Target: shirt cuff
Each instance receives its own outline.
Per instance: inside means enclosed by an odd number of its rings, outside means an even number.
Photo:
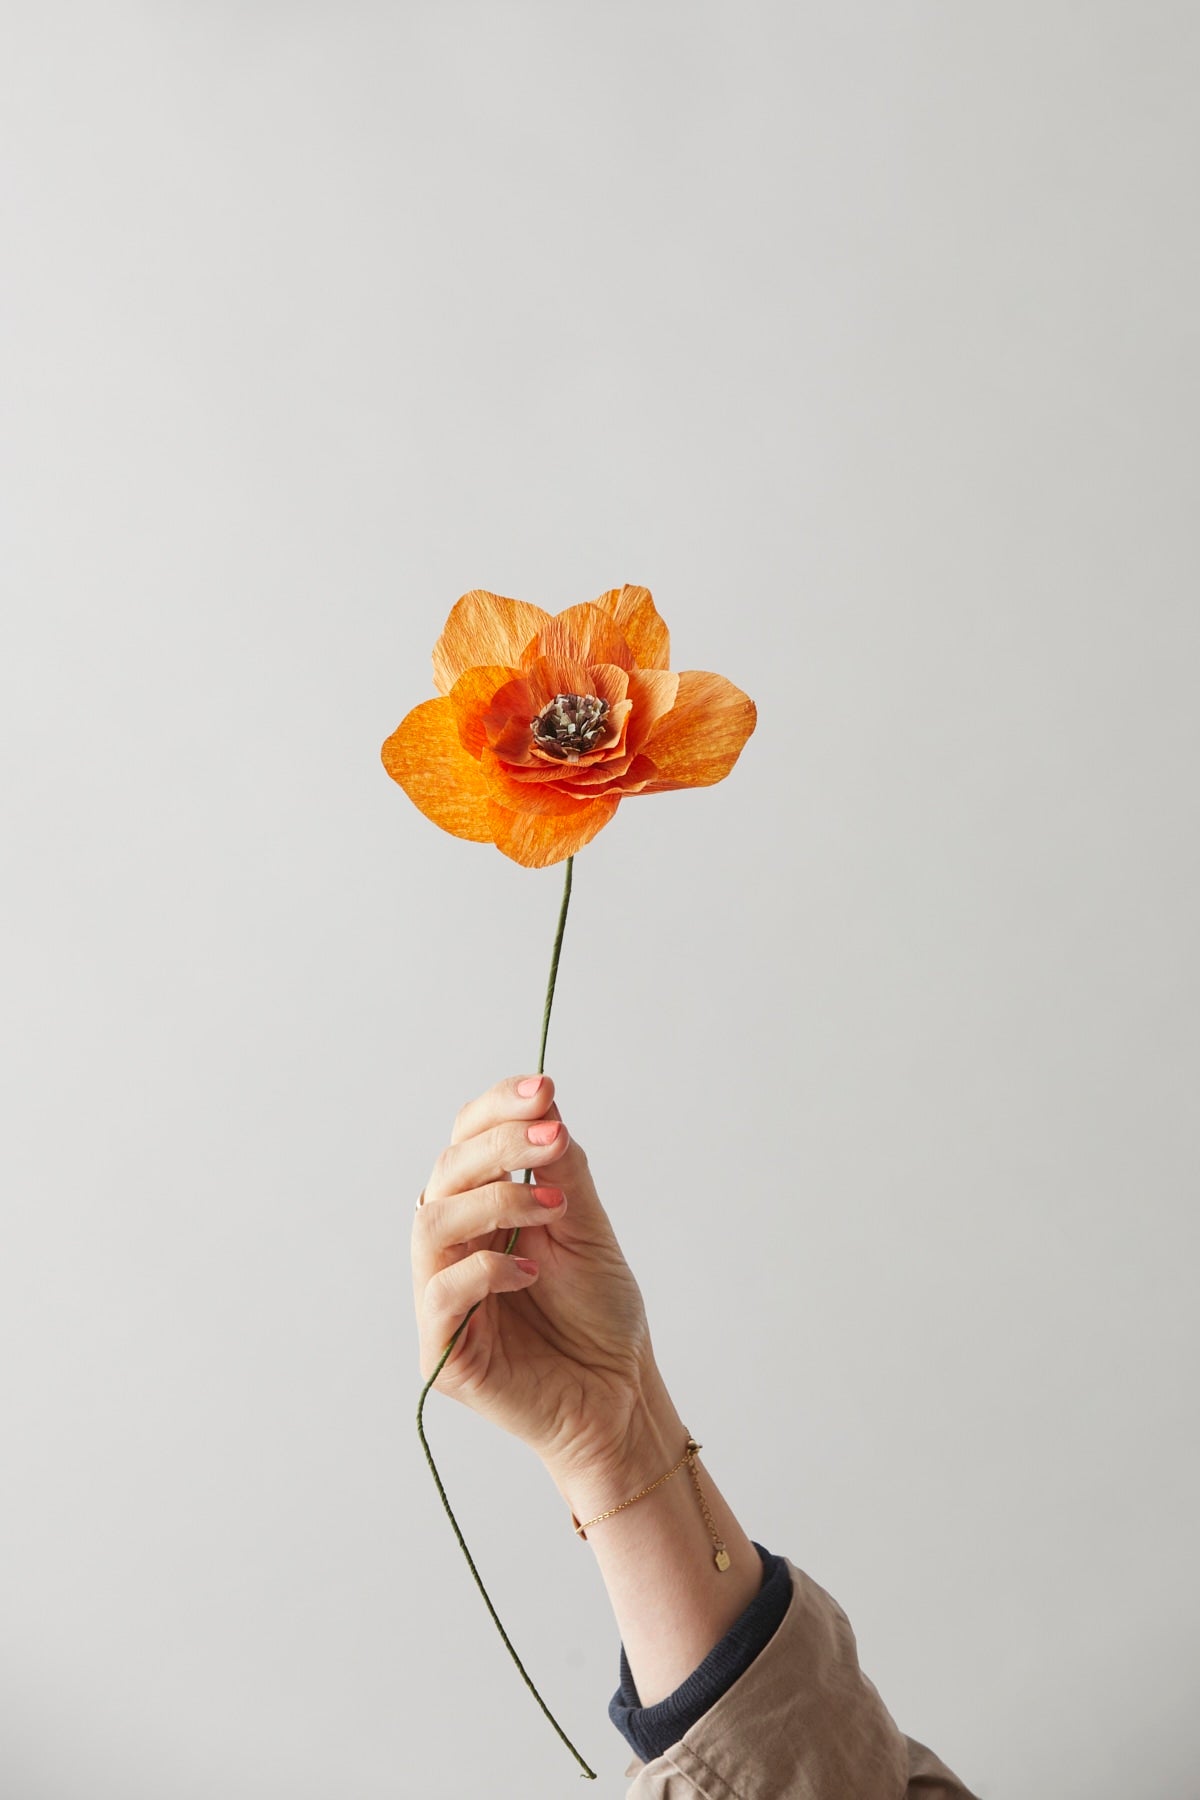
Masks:
[[[764,1571],[759,1593],[705,1659],[675,1691],[653,1706],[642,1708],[622,1644],[620,1656],[620,1686],[609,1704],[609,1717],[642,1762],[650,1762],[674,1745],[724,1694],[748,1668],[779,1627],[790,1603],[793,1587],[786,1561],[755,1543]]]

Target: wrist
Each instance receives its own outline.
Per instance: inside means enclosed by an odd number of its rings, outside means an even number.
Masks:
[[[597,1437],[579,1438],[561,1454],[546,1459],[546,1467],[571,1512],[582,1522],[620,1504],[671,1468],[682,1454],[689,1436],[655,1365],[647,1373],[635,1394],[630,1395],[620,1430]]]

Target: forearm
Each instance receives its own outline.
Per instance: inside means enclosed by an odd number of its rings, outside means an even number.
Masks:
[[[652,1706],[670,1694],[694,1671],[745,1610],[762,1585],[762,1566],[758,1553],[729,1508],[701,1459],[694,1464],[713,1523],[730,1559],[724,1572],[714,1562],[714,1544],[686,1465],[653,1492],[588,1529],[587,1541],[603,1578],[642,1706]],[[549,1469],[567,1505],[583,1522],[631,1497],[679,1461],[689,1436],[655,1368],[640,1397],[631,1430],[618,1455],[578,1467]]]

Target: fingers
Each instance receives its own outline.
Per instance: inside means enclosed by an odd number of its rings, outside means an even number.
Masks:
[[[490,1251],[479,1251],[445,1269],[427,1284],[420,1305],[420,1330],[423,1374],[431,1371],[460,1323],[471,1308],[492,1294],[512,1292],[531,1286],[537,1277],[537,1264],[528,1259]]]
[[[570,1143],[570,1136],[562,1120],[556,1117],[498,1123],[450,1146],[440,1155],[425,1189],[426,1203],[501,1181],[511,1170],[530,1168],[535,1171],[562,1158]]]
[[[554,1097],[554,1083],[548,1075],[513,1076],[498,1083],[481,1096],[468,1102],[460,1109],[451,1136],[451,1144],[455,1145],[509,1120],[518,1119],[532,1120],[543,1116],[549,1109]]]
[[[561,1188],[496,1180],[476,1190],[427,1201],[415,1214],[413,1229],[413,1272],[418,1291],[432,1279],[445,1260],[448,1251],[494,1232],[553,1224],[564,1216],[567,1200]]]

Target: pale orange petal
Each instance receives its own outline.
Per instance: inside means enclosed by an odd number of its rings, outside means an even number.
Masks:
[[[506,665],[519,669],[524,649],[539,632],[553,622],[553,616],[537,606],[481,590],[471,590],[455,602],[433,652],[434,682],[441,694],[448,694],[458,678],[470,667]]]
[[[425,701],[412,710],[381,748],[384,767],[428,818],[451,834],[477,842],[492,841],[491,795],[479,763],[463,748],[453,709],[446,698]]]
[[[539,658],[570,664],[614,664],[626,670],[635,667],[635,659],[620,629],[610,614],[593,604],[584,603],[564,610],[540,628],[536,642],[528,645],[521,660],[527,669]]]
[[[750,698],[722,676],[699,671],[680,673],[677,700],[670,712],[658,722],[643,745],[638,764],[647,761],[653,764],[655,773],[642,791],[653,792],[712,784],[724,778],[733,767],[756,722],[756,707]],[[640,778],[645,771],[636,765],[630,772]]]
[[[583,847],[611,820],[619,804],[619,796],[606,796],[574,808],[572,813],[561,817],[508,812],[501,804],[493,806],[492,838],[498,848],[513,860],[527,867],[545,867],[563,860]]]
[[[649,589],[628,584],[619,589],[612,589],[598,597],[594,604],[613,617],[640,668],[666,670],[669,666],[669,630],[655,608]]]

